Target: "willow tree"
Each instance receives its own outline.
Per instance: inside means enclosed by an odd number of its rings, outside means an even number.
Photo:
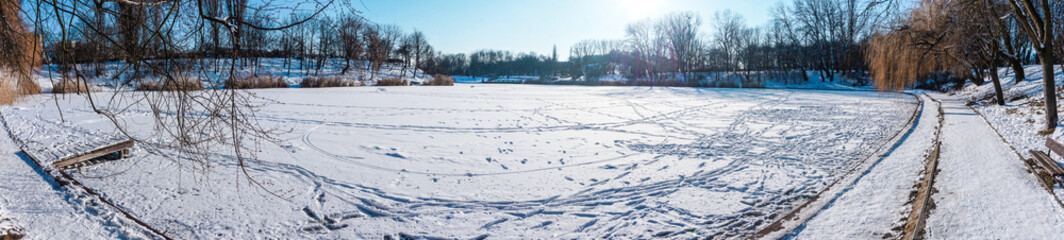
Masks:
[[[9,71],[15,75],[17,83],[12,83],[5,79],[2,84],[9,84],[2,89],[12,90],[12,85],[16,87],[15,91],[20,94],[35,94],[41,92],[41,88],[35,84],[30,76],[33,68],[40,65],[42,61],[42,48],[39,35],[35,34],[27,29],[20,13],[22,1],[18,0],[0,0],[0,71]],[[13,91],[5,94],[12,98]]]
[[[873,34],[866,50],[866,59],[874,84],[879,90],[894,91],[913,86],[921,79],[926,79],[938,72],[948,72],[963,76],[971,70],[970,65],[954,55],[959,39],[964,37],[954,33],[951,27],[957,25],[956,18],[952,15],[958,6],[945,1],[924,1],[915,7],[907,18],[898,20],[894,27],[889,31]]]

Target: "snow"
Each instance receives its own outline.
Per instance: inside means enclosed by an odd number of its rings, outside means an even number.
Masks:
[[[838,91],[500,85],[457,85],[453,87],[286,89],[252,90],[256,95],[279,101],[257,112],[261,124],[286,130],[280,147],[262,146],[248,172],[270,192],[248,185],[229,152],[216,148],[214,165],[206,174],[165,156],[174,150],[135,147],[134,158],[71,170],[75,178],[155,228],[179,238],[379,238],[385,235],[460,238],[483,236],[529,238],[631,238],[748,235],[806,201],[889,141],[894,134],[907,128],[908,116],[916,110],[913,98],[891,93]],[[80,136],[107,136],[114,133],[110,123],[92,112],[83,96],[66,95],[58,99],[66,121],[60,121],[51,96],[41,95],[2,110],[17,138],[28,140],[29,149],[62,148],[76,145]],[[48,221],[83,215],[81,202],[57,202],[53,205],[74,208],[61,216],[49,215],[50,210],[14,209],[15,202],[2,204],[36,238],[68,238],[61,232],[47,232],[61,224]],[[151,112],[139,106],[121,116],[135,135],[153,142],[167,142],[150,123]],[[83,222],[104,239],[136,227],[111,227],[90,216]],[[34,186],[37,193],[64,194],[42,183],[19,183],[17,187]],[[2,164],[22,167],[21,174],[33,173],[23,160],[0,157]]]
[[[0,189],[0,236],[8,230],[15,230],[31,239],[89,239],[144,238],[148,236],[133,224],[83,192],[57,184],[44,172],[33,167],[31,160],[23,155],[8,134],[0,134],[0,175],[3,179]]]
[[[938,239],[959,239],[982,238],[1003,239],[1008,238],[1053,239],[1064,235],[1064,209],[1041,185],[1035,176],[1028,172],[1025,165],[985,122],[982,118],[965,105],[963,100],[945,98],[942,105],[946,113],[942,136],[943,140],[940,170],[934,187],[939,191],[932,196],[936,206],[927,219],[927,237]]]
[[[1026,159],[1031,157],[1027,150],[1048,151],[1044,144],[1046,138],[1052,138],[1058,141],[1064,141],[1064,132],[1058,123],[1058,129],[1050,135],[1044,135],[1039,132],[1045,128],[1045,112],[1043,90],[1043,73],[1040,65],[1025,66],[1026,79],[1019,83],[1015,83],[1015,76],[1010,67],[999,69],[1001,75],[1002,87],[1005,93],[1006,105],[1000,106],[989,100],[995,94],[992,86],[989,82],[982,86],[968,85],[963,89],[953,93],[955,98],[974,103],[973,107],[979,112],[1006,141],[1010,145],[1020,152]],[[1059,90],[1064,84],[1064,66],[1058,64],[1055,68],[1055,84]],[[1054,191],[1058,199],[1064,198],[1064,188],[1057,184]],[[1058,107],[1064,106],[1060,96],[1064,92],[1058,91]],[[1064,163],[1060,157],[1050,154],[1059,163]]]
[[[871,239],[896,237],[900,236],[900,232],[893,229],[904,224],[900,219],[905,218],[912,210],[909,196],[924,169],[926,157],[932,145],[936,129],[940,127],[938,109],[938,104],[925,96],[921,96],[923,105],[918,119],[912,131],[904,138],[899,146],[881,159],[855,183],[847,188],[845,193],[807,222],[795,233],[791,237],[795,239]]]

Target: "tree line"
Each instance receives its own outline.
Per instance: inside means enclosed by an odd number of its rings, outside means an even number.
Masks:
[[[838,75],[864,75],[868,69],[863,51],[874,31],[886,26],[886,20],[896,17],[902,6],[897,0],[796,0],[776,5],[771,11],[772,20],[762,26],[749,26],[741,15],[729,10],[714,12],[706,22],[697,12],[678,12],[630,23],[626,26],[624,39],[587,40],[571,45],[568,62],[558,62],[556,57],[540,56],[534,53],[520,54],[494,50],[482,50],[467,56],[463,54],[445,54],[437,62],[445,72],[464,75],[493,76],[524,74],[552,77],[565,76],[592,81],[605,75],[621,75],[650,82],[678,81],[691,85],[697,84],[706,75],[695,75],[706,72],[729,73],[750,78],[755,75],[796,76],[798,81],[809,81],[807,73],[816,74],[826,81],[834,81]],[[704,24],[712,29],[711,34],[701,31]]]
[[[286,19],[277,21],[277,15],[266,15],[262,12],[244,12],[247,4],[218,0],[205,0],[190,11],[199,11],[208,16],[226,14],[247,15],[241,22],[259,25],[279,25],[275,22],[298,23],[279,29],[245,27],[230,30],[228,25],[177,21],[167,14],[177,2],[160,1],[157,5],[131,6],[120,1],[116,4],[83,5],[78,10],[84,15],[76,15],[67,34],[47,34],[45,53],[51,63],[67,66],[77,63],[90,63],[89,74],[98,75],[103,73],[103,63],[115,61],[136,61],[130,57],[152,60],[239,58],[238,65],[255,66],[260,58],[270,57],[283,58],[283,68],[320,73],[330,59],[343,59],[341,71],[345,74],[356,68],[370,74],[369,79],[374,79],[386,63],[398,64],[404,73],[412,69],[429,69],[439,53],[433,49],[424,33],[415,29],[409,32],[398,26],[374,23],[364,18],[355,10],[340,11],[332,16],[303,11],[295,12]],[[168,23],[174,26],[159,24]]]
[[[1056,89],[1053,66],[1059,63],[1059,57],[1064,55],[1064,2],[1045,0],[974,0],[942,1],[922,0],[908,14],[894,20],[890,28],[874,34],[867,50],[868,60],[873,79],[880,89],[900,89],[914,85],[939,82],[952,82],[961,87],[966,80],[981,85],[988,77],[995,88],[995,104],[1004,105],[1006,101],[997,69],[1004,68],[1013,72],[1017,83],[1032,77],[1025,73],[1024,65],[1035,63],[1041,64],[1045,101],[1047,130],[1055,129],[1057,121]]]

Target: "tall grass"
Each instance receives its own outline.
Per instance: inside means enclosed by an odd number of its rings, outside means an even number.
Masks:
[[[223,87],[230,89],[251,89],[274,88],[286,88],[291,87],[280,76],[268,75],[246,75],[244,76],[238,76],[225,82]]]
[[[408,80],[404,80],[397,78],[386,78],[384,79],[378,80],[376,85],[379,86],[408,86],[409,84]]]
[[[13,0],[0,0],[0,65],[8,74],[3,78],[6,83],[14,83],[14,86],[4,86],[4,88],[12,88],[19,95],[40,94],[41,90],[32,77],[34,67],[41,66],[43,49],[40,36],[31,32],[20,16],[21,1]]]
[[[0,69],[0,104],[6,105],[14,102],[17,96],[17,92],[15,90],[15,86],[14,79],[11,75]]]
[[[425,85],[430,86],[453,86],[455,83],[455,79],[452,77],[444,75],[438,74],[433,76],[432,80],[426,83]]]
[[[143,81],[134,89],[137,91],[189,91],[204,90],[203,83],[186,75],[180,74],[173,76],[172,79],[164,78],[153,81]]]
[[[318,88],[339,87],[343,87],[364,86],[364,84],[360,82],[357,84],[353,81],[344,79],[338,76],[314,76],[303,79],[300,83],[300,88]]]
[[[75,93],[75,94],[86,93],[90,91],[91,87],[87,85],[82,81],[79,81],[67,78],[64,78],[63,80],[57,83],[53,86],[52,93],[56,94]]]

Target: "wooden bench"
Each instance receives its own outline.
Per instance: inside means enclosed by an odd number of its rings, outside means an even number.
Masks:
[[[1032,161],[1040,168],[1047,177],[1051,178],[1050,181],[1055,181],[1058,183],[1064,182],[1064,168],[1049,156],[1047,152],[1045,152],[1034,150],[1029,151],[1033,157]],[[1061,157],[1064,157],[1064,145],[1056,141],[1051,138],[1047,138],[1045,144],[1049,151]],[[1050,186],[1053,185],[1053,182],[1047,182]]]
[[[58,168],[64,168],[79,163],[110,155],[119,158],[125,158],[130,154],[130,150],[128,150],[134,146],[134,141],[130,139],[98,148],[82,153],[64,158],[54,163],[54,166]]]

